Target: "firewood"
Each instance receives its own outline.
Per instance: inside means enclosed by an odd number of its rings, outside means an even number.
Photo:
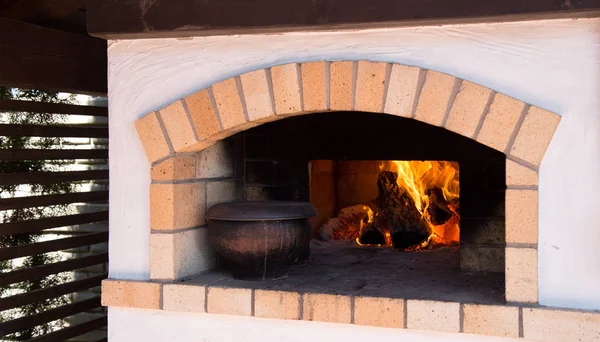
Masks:
[[[383,234],[377,229],[373,226],[363,228],[362,234],[359,239],[359,242],[364,245],[368,244],[369,245],[385,245],[386,243],[384,234]]]
[[[337,218],[331,218],[324,224],[320,227],[319,231],[318,238],[323,241],[329,241],[334,239],[334,232],[335,232],[341,229],[345,229],[347,227]]]
[[[335,218],[329,219],[319,230],[319,239],[326,241],[334,239],[339,240],[352,240],[358,238],[361,222],[368,222],[368,206],[361,204],[341,209]]]
[[[436,226],[441,225],[447,222],[453,215],[453,213],[448,206],[448,204],[444,197],[442,189],[438,188],[433,188],[426,191],[429,197],[429,206],[427,209],[430,219],[431,223]]]
[[[374,221],[374,226],[380,231],[384,231],[388,228],[391,235],[392,243],[395,248],[403,249],[422,242],[426,240],[431,234],[431,229],[429,225],[418,210],[412,198],[408,193],[398,186],[397,181],[398,173],[389,171],[383,171],[379,174],[377,183],[379,195],[374,201],[378,211]]]

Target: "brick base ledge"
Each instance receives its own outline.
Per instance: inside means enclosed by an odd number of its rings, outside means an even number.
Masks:
[[[521,337],[533,340],[578,341],[600,341],[600,312],[573,310],[535,306],[503,305],[486,305],[452,302],[336,295],[219,287],[192,283],[165,283],[108,279],[102,282],[102,305],[107,306],[152,309],[169,311],[235,315],[290,320],[301,320],[353,324],[380,327],[413,329],[459,333],[466,333],[510,337]]]

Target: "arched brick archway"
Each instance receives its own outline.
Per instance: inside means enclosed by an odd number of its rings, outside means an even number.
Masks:
[[[560,120],[560,116],[530,105],[487,88],[453,76],[421,68],[381,62],[357,61],[323,62],[293,63],[254,71],[222,81],[177,101],[138,120],[136,126],[150,162],[155,162],[181,152],[200,151],[214,142],[256,125],[294,115],[332,111],[358,111],[388,114],[411,118],[456,132],[504,153],[512,160],[517,160],[533,169],[537,168]]]
[[[321,62],[287,64],[254,71],[222,81],[177,101],[138,120],[136,126],[149,160],[153,164],[151,194],[151,279],[175,279],[208,267],[211,262],[205,251],[186,247],[191,240],[185,236],[200,231],[190,229],[205,224],[203,213],[207,205],[193,201],[204,201],[211,189],[197,180],[195,160],[188,152],[200,151],[220,140],[254,126],[295,115],[333,111],[356,111],[378,113],[411,118],[455,132],[506,154],[507,158],[506,183],[506,297],[509,302],[537,302],[537,268],[538,212],[537,202],[538,168],[560,120],[560,116],[465,80],[431,70],[391,63],[361,61]],[[190,267],[192,257],[195,265]]]

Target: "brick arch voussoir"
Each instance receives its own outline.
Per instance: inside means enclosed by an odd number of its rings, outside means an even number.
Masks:
[[[199,151],[229,136],[261,124],[293,116],[334,111],[357,111],[388,114],[413,119],[458,133],[499,151],[533,169],[538,167],[559,122],[560,116],[494,91],[486,87],[441,72],[393,63],[362,61],[322,61],[285,64],[252,71],[219,82],[175,102],[136,121],[136,127],[150,162],[157,162],[177,153]]]

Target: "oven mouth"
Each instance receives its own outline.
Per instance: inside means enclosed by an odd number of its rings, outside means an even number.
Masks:
[[[211,223],[218,221],[225,225],[246,224],[254,233],[245,232],[219,237],[219,249],[226,244],[230,250],[241,248],[240,255],[217,258],[218,269],[199,278],[223,275],[222,287],[282,290],[300,293],[315,293],[448,301],[460,298],[472,303],[501,303],[504,299],[504,234],[505,155],[455,133],[416,121],[392,116],[353,112],[334,112],[288,118],[248,129],[224,140],[220,147],[235,165],[240,201],[214,205],[207,212],[210,241],[212,237]],[[276,231],[272,223],[307,219],[310,224],[309,241],[305,241],[299,229],[281,225],[287,233]],[[293,251],[292,245],[302,246],[302,252]],[[252,268],[255,273],[241,272]]]

